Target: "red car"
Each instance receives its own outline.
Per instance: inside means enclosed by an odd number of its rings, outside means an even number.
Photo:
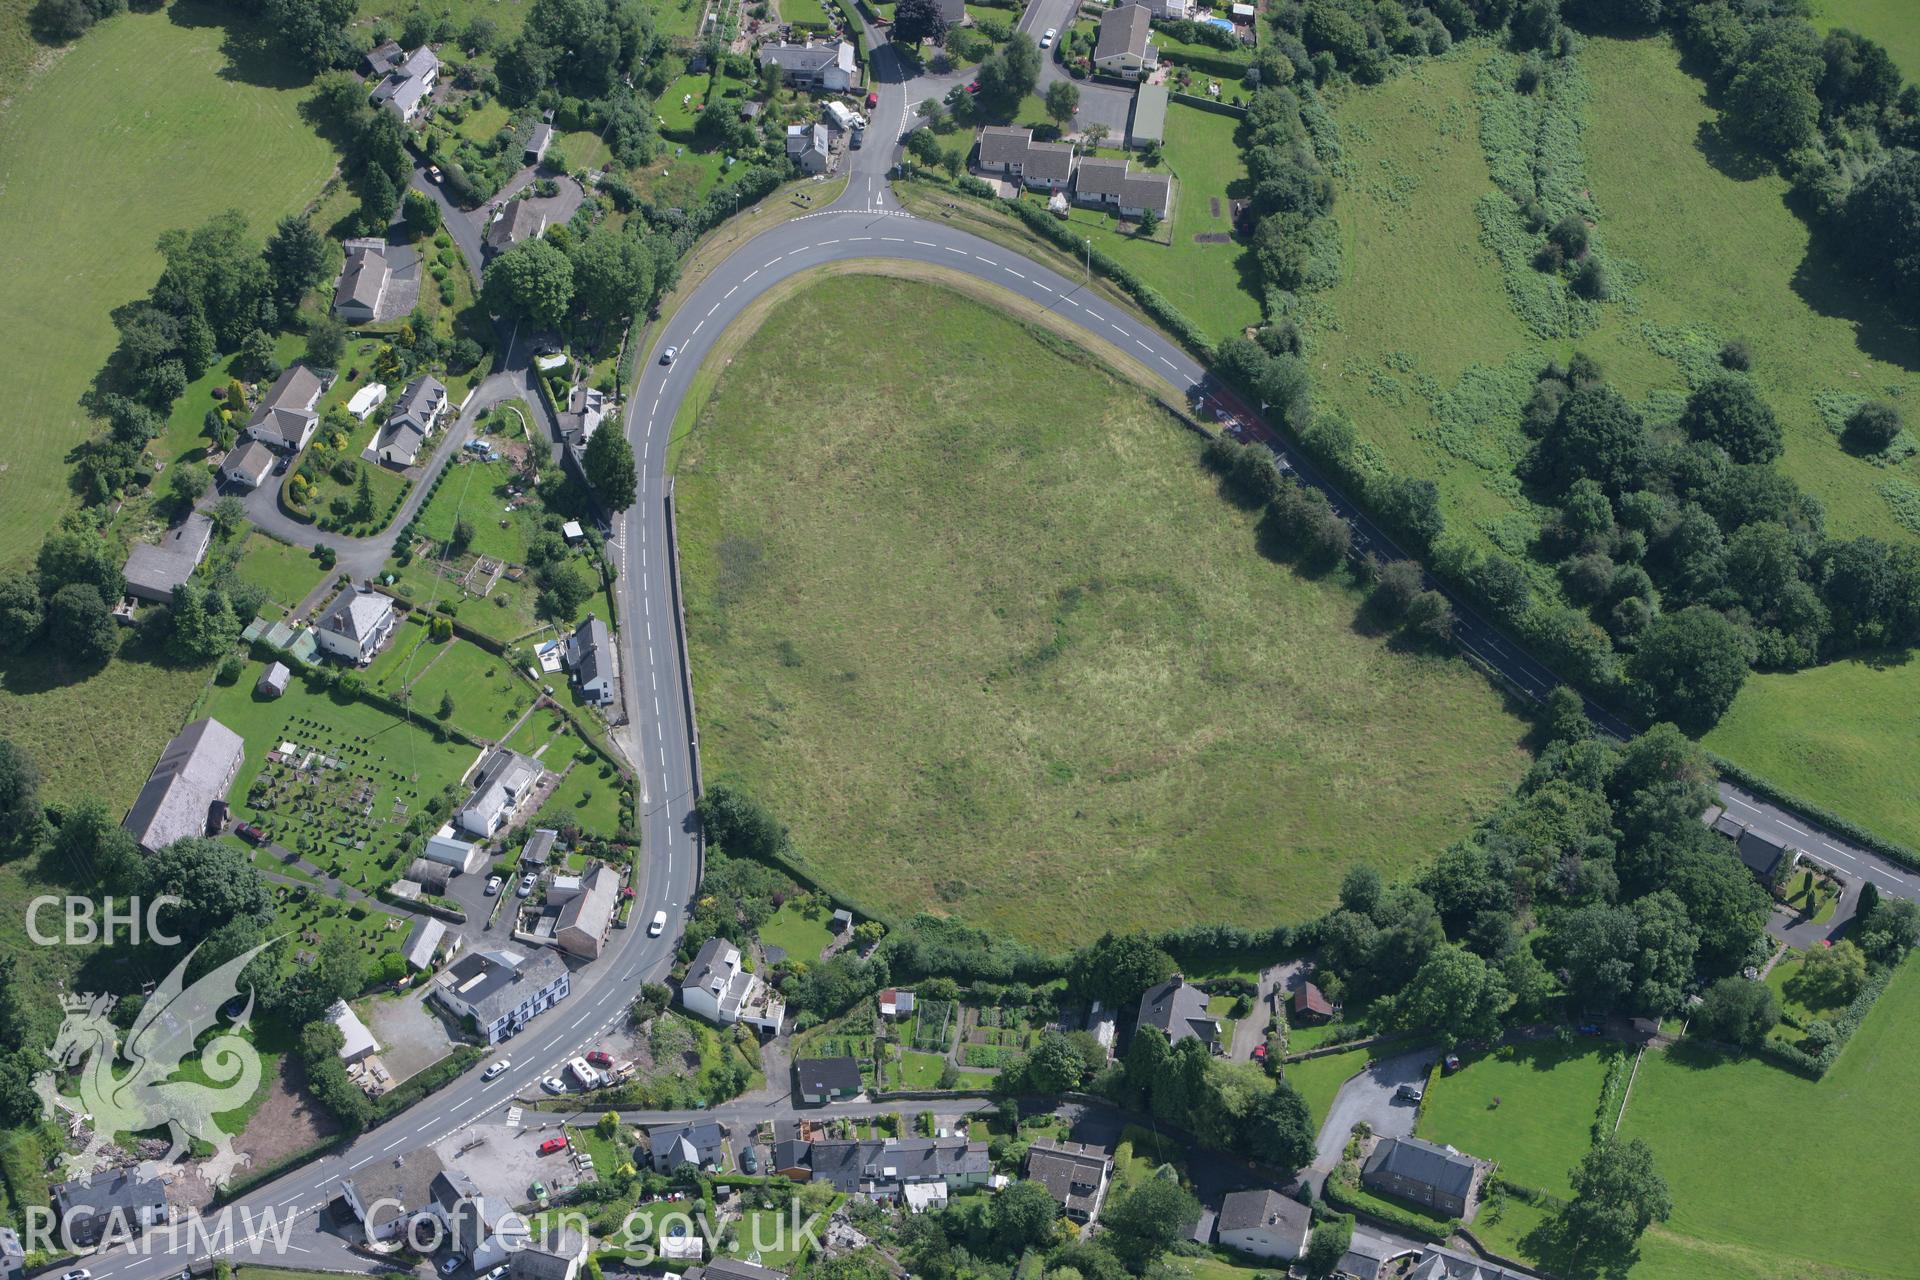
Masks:
[[[252,824],[241,823],[237,825],[234,830],[236,835],[250,844],[258,846],[264,844],[267,839],[266,833],[260,828]]]
[[[1264,1061],[1267,1056],[1267,1045],[1262,1043],[1255,1046],[1252,1051],[1252,1057],[1254,1061]]]
[[[603,1069],[612,1067],[614,1059],[611,1054],[603,1050],[595,1050],[586,1055],[587,1061],[592,1065]]]
[[[867,107],[870,112],[877,108],[878,102],[877,92],[870,92],[867,97]]]
[[[553,1137],[542,1142],[538,1148],[539,1154],[543,1156],[567,1149],[569,1145],[568,1139],[564,1137]]]
[[[966,86],[966,92],[971,95],[977,94],[980,88],[980,82],[977,80],[969,82]]]

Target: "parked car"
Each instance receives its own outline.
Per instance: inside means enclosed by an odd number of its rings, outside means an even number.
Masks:
[[[966,92],[970,95],[974,95],[978,93],[980,88],[980,83],[977,79],[969,82],[966,86]]]
[[[1402,1084],[1397,1089],[1395,1095],[1396,1100],[1414,1104],[1418,1104],[1423,1100],[1424,1094],[1423,1089],[1417,1086],[1409,1084]]]
[[[266,833],[259,827],[253,824],[242,823],[235,826],[235,834],[248,843],[257,846],[265,844],[267,840]]]
[[[1251,1055],[1252,1059],[1257,1062],[1264,1062],[1267,1057],[1268,1049],[1266,1043],[1261,1043],[1254,1046]]]
[[[566,1085],[559,1075],[550,1075],[541,1081],[542,1086],[548,1093],[558,1095],[566,1092]]]
[[[64,1273],[61,1280],[91,1280],[92,1274],[90,1270],[83,1268],[77,1268]]]
[[[742,1153],[740,1160],[741,1169],[748,1175],[757,1175],[759,1168],[759,1164],[756,1152],[750,1148]]]
[[[1039,47],[1043,49],[1050,48],[1054,41],[1058,33],[1056,28],[1049,27],[1044,31]]]
[[[658,937],[663,933],[667,923],[667,915],[664,909],[656,911],[648,928],[648,937]]]
[[[1447,1054],[1443,1061],[1443,1069],[1446,1073],[1450,1074],[1459,1070],[1462,1064],[1460,1057],[1455,1054]]]
[[[465,1265],[467,1259],[465,1255],[456,1253],[449,1256],[441,1262],[439,1270],[442,1276],[451,1276]]]
[[[867,96],[866,106],[868,111],[870,112],[877,108],[879,100],[876,92],[870,92]]]
[[[511,1060],[502,1058],[489,1065],[483,1073],[483,1081],[490,1081],[498,1077],[511,1067]]]
[[[586,1055],[587,1061],[593,1066],[604,1069],[609,1068],[613,1065],[614,1060],[611,1054],[604,1050],[593,1050]]]
[[[507,1264],[501,1264],[487,1273],[486,1280],[503,1280],[509,1268]]]
[[[537,882],[536,874],[528,873],[521,878],[516,892],[519,897],[526,898],[531,895]]]
[[[674,362],[677,356],[677,347],[668,346],[663,352],[660,360],[661,366],[671,366]]]
[[[553,1137],[542,1142],[538,1148],[539,1154],[543,1156],[552,1154],[565,1149],[570,1145],[566,1137]]]
[[[503,878],[499,875],[492,875],[485,885],[485,895],[494,896],[499,894],[503,885]]]
[[[538,1207],[545,1208],[548,1204],[548,1193],[547,1189],[542,1181],[536,1180],[531,1184],[530,1193],[533,1200]]]

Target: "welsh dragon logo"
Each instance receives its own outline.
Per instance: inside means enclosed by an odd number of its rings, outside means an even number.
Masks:
[[[147,1000],[122,1044],[110,1015],[117,998],[107,994],[66,997],[64,1022],[48,1055],[62,1070],[77,1071],[78,1097],[59,1094],[55,1071],[40,1072],[33,1083],[51,1118],[62,1110],[88,1119],[92,1128],[85,1148],[64,1158],[68,1177],[83,1177],[108,1163],[118,1137],[166,1128],[172,1144],[159,1163],[169,1163],[184,1155],[192,1138],[214,1148],[201,1170],[209,1185],[223,1186],[246,1159],[214,1122],[214,1115],[243,1106],[261,1081],[258,1051],[237,1032],[248,1024],[254,1003],[251,988],[238,1017],[198,1048],[196,1080],[174,1078],[196,1053],[196,1042],[217,1025],[219,1009],[236,997],[240,973],[271,941],[226,962],[188,987],[184,979],[197,947],[189,953]]]

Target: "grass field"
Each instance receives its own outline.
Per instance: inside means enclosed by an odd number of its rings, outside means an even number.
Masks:
[[[611,839],[620,829],[620,777],[597,758],[591,761],[576,761],[560,785],[539,811],[539,820],[544,825],[554,826],[571,823],[589,832]],[[550,752],[541,761],[548,770],[557,772],[565,766],[567,756]]]
[[[1609,1053],[1590,1040],[1565,1045],[1550,1041],[1504,1046],[1488,1056],[1469,1057],[1459,1073],[1435,1076],[1422,1108],[1418,1135],[1500,1163],[1502,1174],[1512,1181],[1564,1197],[1571,1194],[1567,1175],[1587,1149]]]
[[[833,935],[827,930],[827,911],[818,911],[810,918],[804,914],[795,900],[790,900],[779,908],[757,931],[762,944],[783,948],[790,958],[813,963],[831,942]]]
[[[1331,1054],[1284,1065],[1284,1076],[1307,1102],[1316,1130],[1324,1122],[1341,1085],[1364,1068],[1369,1055],[1366,1049],[1356,1049],[1345,1053]]]
[[[1674,1213],[1665,1230],[1652,1235],[1633,1280],[1677,1280],[1698,1275],[1787,1276],[1910,1275],[1915,1239],[1905,1217],[1911,1183],[1909,1154],[1920,1139],[1920,1118],[1908,1103],[1920,1087],[1920,970],[1907,964],[1824,1080],[1814,1083],[1756,1060],[1727,1061],[1681,1046],[1645,1057],[1628,1106],[1622,1132],[1646,1139],[1673,1191]]]
[[[0,481],[0,564],[31,556],[46,528],[72,504],[64,455],[91,430],[77,402],[116,344],[109,311],[149,290],[158,273],[157,237],[168,229],[194,226],[230,206],[240,208],[263,240],[275,218],[301,208],[318,193],[334,164],[333,151],[295,113],[306,80],[283,65],[228,10],[189,0],[159,12],[127,14],[97,25],[0,116],[0,168],[7,196],[0,204],[0,266],[10,283],[0,301],[0,329],[17,337],[0,351],[0,384],[10,392],[11,422]]]
[[[1886,838],[1920,847],[1920,719],[1913,711],[1920,703],[1920,662],[1908,661],[1877,667],[1866,662],[1846,661],[1803,672],[1751,676],[1731,709],[1705,741],[1710,748],[1753,769],[1784,788],[1845,816]]]
[[[932,907],[1033,939],[1059,942],[1172,918],[1265,922],[1305,916],[1329,902],[1345,868],[1362,860],[1397,869],[1425,857],[1501,797],[1522,764],[1521,726],[1482,682],[1455,661],[1406,655],[1354,631],[1355,596],[1339,585],[1307,581],[1255,554],[1252,520],[1224,503],[1197,462],[1197,441],[1078,348],[929,284],[852,277],[827,280],[782,303],[725,375],[681,453],[679,496],[690,632],[708,777],[738,779],[793,828],[796,857],[880,912]],[[843,352],[890,327],[917,335],[878,377],[847,377]]]
[[[256,531],[248,535],[235,570],[237,577],[264,590],[273,601],[290,610],[320,583],[325,571],[309,550],[284,543]]]
[[[1821,29],[1844,27],[1870,37],[1884,46],[1908,81],[1920,83],[1920,24],[1911,0],[1811,0],[1812,20]]]

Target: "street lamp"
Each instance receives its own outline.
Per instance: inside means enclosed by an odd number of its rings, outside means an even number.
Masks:
[[[1085,283],[1090,286],[1090,254],[1091,242],[1089,237],[1083,237],[1083,242],[1086,250]]]

